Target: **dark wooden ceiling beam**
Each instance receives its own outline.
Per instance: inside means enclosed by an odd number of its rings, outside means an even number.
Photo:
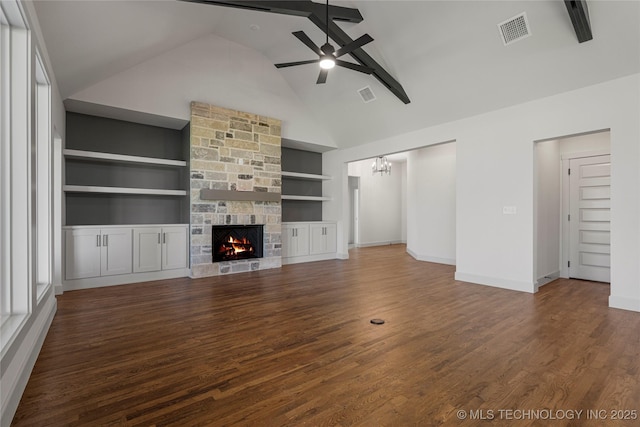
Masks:
[[[310,0],[290,1],[260,1],[208,0],[181,0],[184,1],[230,7],[296,16],[305,17],[309,19],[324,32],[327,28],[326,15],[326,5],[315,3]],[[394,78],[379,64],[361,48],[358,48],[348,54],[363,66],[374,69],[372,75],[405,104],[410,103],[410,99],[399,82]],[[357,9],[329,5],[329,37],[341,47],[353,41],[333,20],[357,23],[364,19]]]
[[[310,0],[286,1],[245,1],[223,0],[181,0],[183,1],[230,7],[288,15],[293,16],[309,17],[311,14],[320,12],[324,15],[326,6],[315,3]],[[357,9],[329,5],[329,13],[334,19],[347,22],[358,23],[364,19]]]
[[[395,79],[380,65],[361,48],[358,48],[348,54],[362,65],[374,69],[372,75],[405,104],[409,104],[410,100],[400,83]],[[341,28],[330,19],[328,30],[329,32],[328,36],[342,47],[353,41]],[[325,31],[327,27],[326,20],[324,15],[320,16],[313,14],[309,18],[314,24]]]
[[[582,43],[593,39],[589,16],[588,8],[586,0],[565,0],[565,4],[579,42]]]

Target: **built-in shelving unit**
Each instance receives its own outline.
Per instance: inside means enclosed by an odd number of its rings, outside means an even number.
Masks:
[[[322,221],[322,203],[331,199],[323,195],[323,182],[331,179],[331,176],[322,174],[322,153],[282,147],[282,222],[311,221]]]
[[[183,224],[189,222],[189,143],[188,128],[178,130],[68,112],[66,146],[63,151],[64,159],[65,226],[113,226],[127,224]]]

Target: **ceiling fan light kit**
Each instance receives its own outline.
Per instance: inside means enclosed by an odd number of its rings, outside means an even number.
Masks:
[[[372,37],[366,34],[340,48],[336,51],[334,47],[329,42],[329,4],[327,0],[326,5],[326,27],[325,31],[326,37],[326,43],[319,48],[303,31],[298,31],[291,33],[298,39],[318,55],[318,59],[275,64],[276,68],[281,68],[308,64],[313,63],[318,63],[321,69],[316,84],[322,84],[326,82],[328,71],[337,65],[346,68],[366,74],[370,74],[376,71],[372,68],[350,62],[339,60],[338,58],[355,50],[374,40]]]

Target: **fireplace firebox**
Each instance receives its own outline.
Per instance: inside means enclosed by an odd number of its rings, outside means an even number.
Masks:
[[[226,261],[259,258],[263,258],[263,225],[214,225],[212,228],[212,262]]]

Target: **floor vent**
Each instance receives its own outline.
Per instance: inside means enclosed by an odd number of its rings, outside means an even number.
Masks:
[[[524,12],[503,22],[497,25],[503,42],[505,46],[528,37],[531,36],[531,33],[526,13]]]
[[[376,98],[372,90],[369,86],[367,86],[363,88],[358,90],[358,92],[363,101],[363,102],[367,103],[375,100]]]

